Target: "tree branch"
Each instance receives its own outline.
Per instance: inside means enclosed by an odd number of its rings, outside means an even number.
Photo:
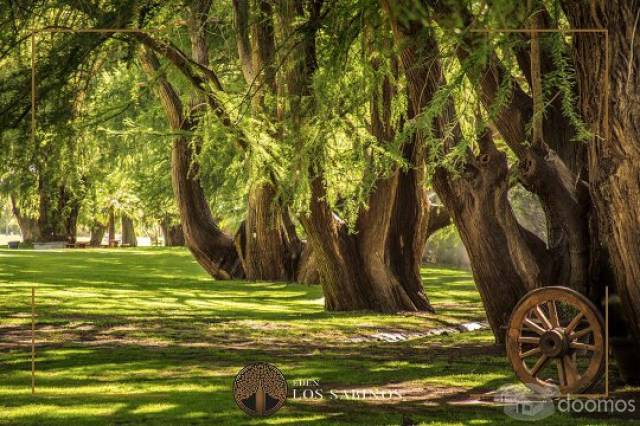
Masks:
[[[224,126],[235,134],[238,146],[244,151],[248,150],[250,146],[248,138],[244,133],[231,119],[227,111],[217,97],[214,91],[207,87],[207,83],[211,83],[217,91],[224,92],[223,88],[217,76],[213,71],[191,59],[178,48],[168,43],[157,40],[143,32],[133,32],[132,36],[150,49],[160,54],[170,61],[192,84],[195,88],[203,94],[207,102]]]

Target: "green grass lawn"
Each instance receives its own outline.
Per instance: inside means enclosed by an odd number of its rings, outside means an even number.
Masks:
[[[324,313],[320,287],[274,283],[214,282],[203,272],[185,249],[150,248],[146,249],[45,251],[0,250],[0,424],[177,424],[235,425],[250,424],[318,425],[372,425],[399,424],[404,414],[423,424],[502,424],[511,421],[498,406],[470,403],[475,397],[516,381],[501,349],[494,346],[487,331],[416,339],[397,343],[380,342],[352,343],[349,339],[385,331],[411,333],[483,318],[479,297],[468,272],[436,268],[424,269],[425,288],[439,313],[415,315],[377,315],[369,313]],[[324,390],[375,388],[402,392],[404,401],[289,400],[284,408],[268,419],[251,419],[236,407],[230,392],[234,376],[245,364],[263,360],[279,366],[292,386],[295,379],[317,379]],[[36,288],[37,318],[37,355],[36,396],[31,396],[30,319],[31,286]],[[570,417],[557,415],[544,421],[548,424],[595,423]]]

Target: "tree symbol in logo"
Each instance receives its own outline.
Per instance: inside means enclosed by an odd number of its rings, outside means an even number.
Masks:
[[[238,406],[246,413],[253,416],[268,416],[274,413],[283,405],[287,398],[288,388],[286,381],[282,373],[275,366],[262,362],[251,364],[242,369],[236,376],[233,387],[233,392],[235,400]]]

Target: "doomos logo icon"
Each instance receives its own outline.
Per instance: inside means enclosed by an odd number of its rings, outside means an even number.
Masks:
[[[246,413],[252,416],[268,416],[274,413],[283,405],[287,398],[288,388],[287,383],[281,371],[274,366],[264,362],[259,362],[248,365],[239,372],[234,380],[233,389],[233,395],[238,406]]]

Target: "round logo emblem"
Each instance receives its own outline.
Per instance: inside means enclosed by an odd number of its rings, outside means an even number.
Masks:
[[[252,416],[268,416],[274,413],[283,405],[287,398],[288,388],[287,383],[281,371],[271,364],[263,362],[249,364],[239,372],[234,380],[233,389],[234,398],[238,406],[246,413]]]

